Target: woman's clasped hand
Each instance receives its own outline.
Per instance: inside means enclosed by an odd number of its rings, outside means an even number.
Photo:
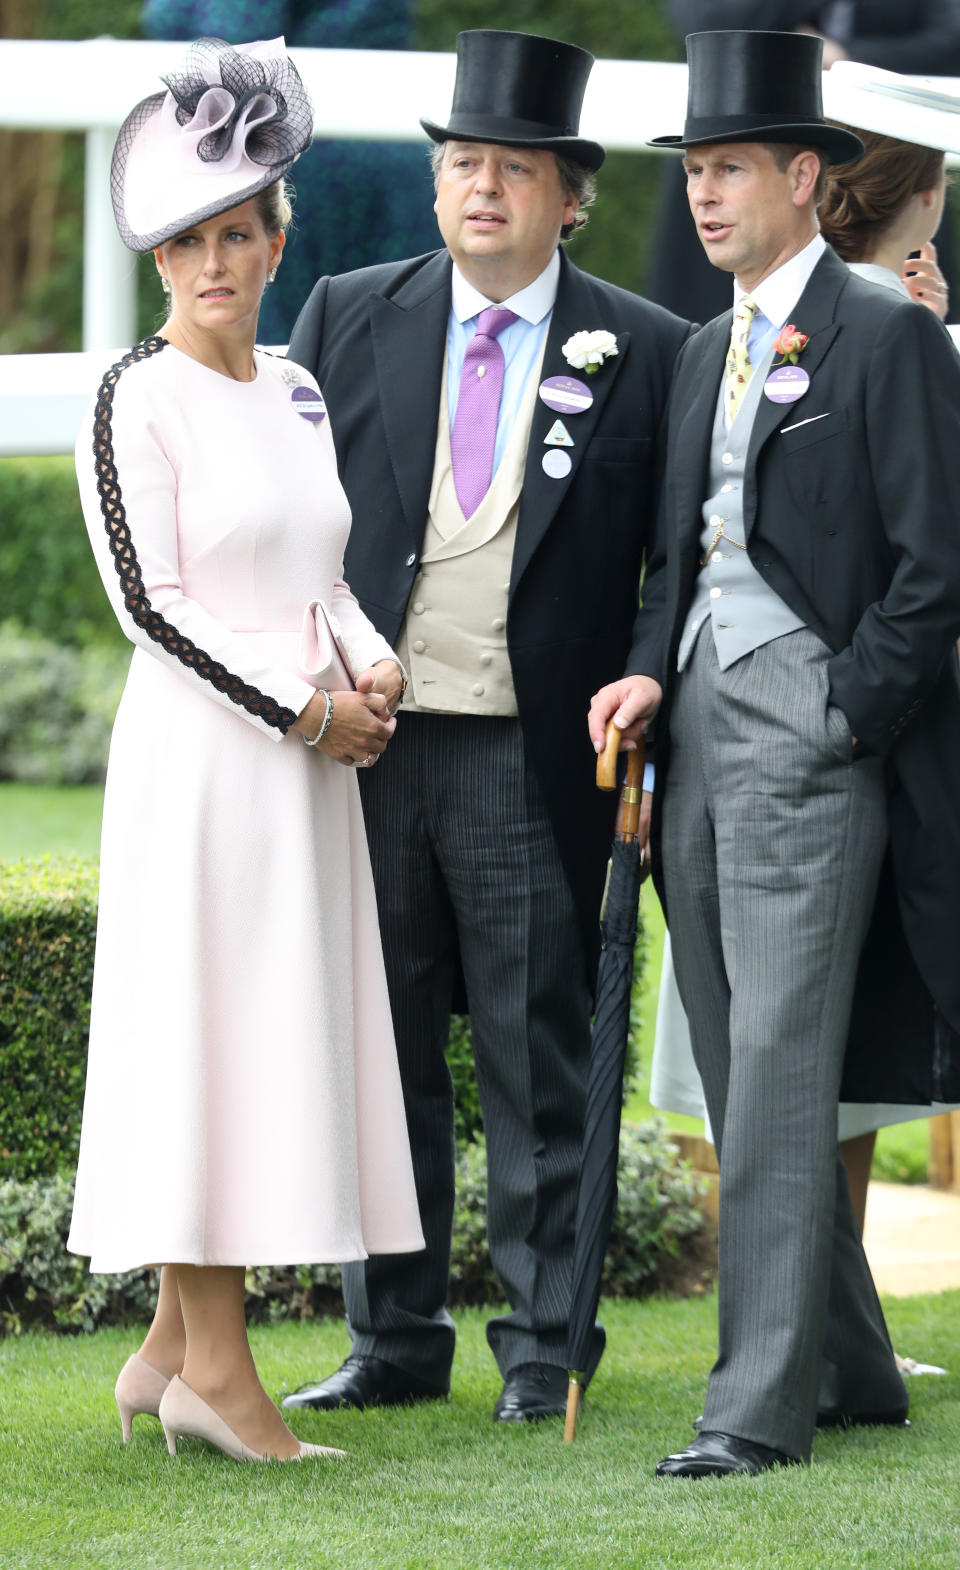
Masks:
[[[354,691],[318,692],[309,701],[292,726],[312,744],[316,736],[323,730],[322,738],[314,744],[342,765],[358,767],[371,766],[384,751],[396,727],[395,711],[403,691],[403,678],[399,666],[394,661],[382,661],[357,675]],[[324,731],[328,701],[331,706],[329,722]]]

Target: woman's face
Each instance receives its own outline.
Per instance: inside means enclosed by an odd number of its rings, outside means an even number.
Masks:
[[[210,331],[225,330],[252,323],[254,329],[267,274],[279,263],[286,236],[281,232],[271,238],[264,228],[254,199],[184,231],[154,251],[158,271],[169,283],[171,294],[171,318],[180,325]]]

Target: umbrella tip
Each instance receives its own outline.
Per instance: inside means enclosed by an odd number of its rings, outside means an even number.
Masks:
[[[579,1407],[581,1382],[583,1375],[582,1371],[570,1370],[569,1378],[564,1430],[564,1443],[572,1443],[575,1437]]]

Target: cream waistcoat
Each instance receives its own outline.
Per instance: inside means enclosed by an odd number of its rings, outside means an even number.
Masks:
[[[465,520],[457,497],[452,469],[445,355],[438,417],[435,465],[420,564],[396,652],[410,675],[403,709],[506,717],[518,713],[506,637],[509,584],[524,470],[543,357],[540,353],[503,456],[483,501],[469,520]]]

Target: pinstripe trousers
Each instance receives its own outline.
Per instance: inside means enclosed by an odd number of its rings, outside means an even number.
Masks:
[[[837,1099],[857,965],[876,889],[886,835],[884,786],[878,759],[855,761],[848,720],[829,700],[828,648],[805,627],[762,646],[721,672],[708,623],[678,684],[671,719],[671,756],[663,808],[662,857],[677,977],[716,1139],[720,1166],[719,1351],[709,1382],[702,1426],[760,1442],[803,1460],[809,1456],[818,1401],[861,1413],[907,1406],[854,1216],[836,1140]]]
[[[454,1107],[445,1051],[457,952],[465,980],[488,1156],[488,1246],[511,1310],[488,1324],[488,1340],[503,1374],[518,1363],[539,1361],[564,1367],[591,999],[569,886],[517,719],[403,713],[385,756],[360,778],[421,1218],[427,1245],[423,1253],[377,1257],[345,1267],[342,1280],[354,1350],[379,1356],[442,1389],[448,1386],[454,1347],[454,1324],[445,1310],[454,1197]]]

